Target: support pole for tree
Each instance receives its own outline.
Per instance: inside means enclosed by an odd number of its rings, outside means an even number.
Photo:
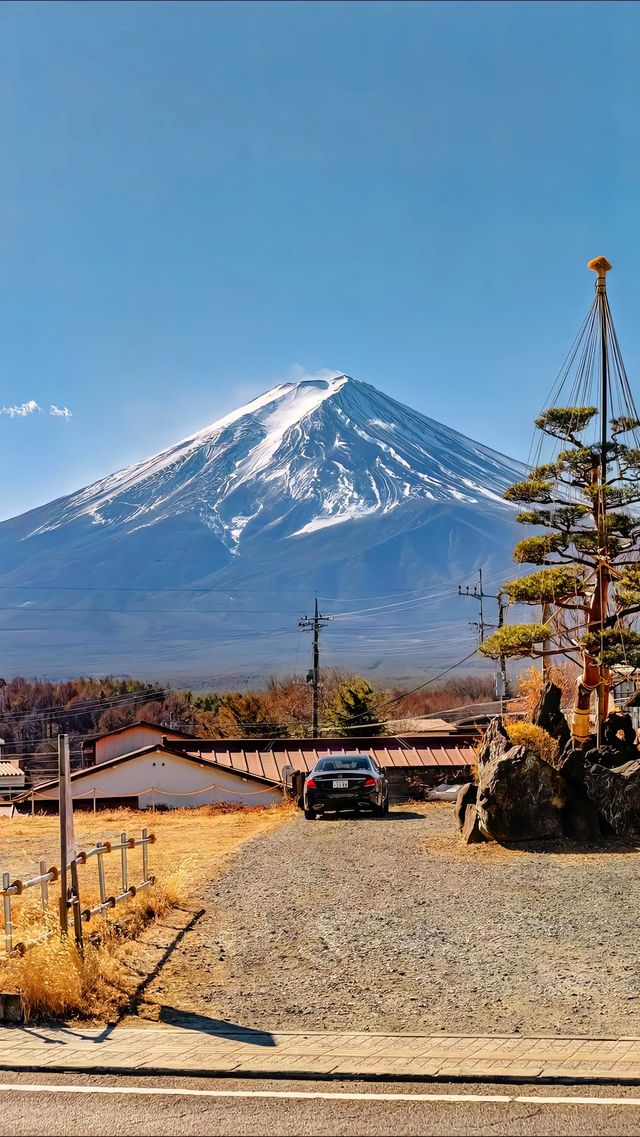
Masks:
[[[595,518],[598,537],[598,564],[595,585],[588,613],[588,632],[602,634],[607,616],[610,569],[608,557],[606,525],[606,485],[607,473],[609,368],[607,338],[606,274],[613,266],[602,256],[589,262],[588,267],[597,273],[596,292],[600,332],[601,373],[600,378],[600,450],[598,466],[593,470],[593,483],[599,487],[595,502]],[[597,691],[597,740],[600,745],[602,725],[608,713],[610,678],[607,670],[601,667],[595,656],[585,652],[583,656],[583,671],[578,681],[572,728],[572,736],[575,743],[582,745],[590,734],[590,713],[592,692]]]

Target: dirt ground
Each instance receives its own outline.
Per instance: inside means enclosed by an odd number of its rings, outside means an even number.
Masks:
[[[172,1022],[196,1029],[231,1024],[262,1030],[356,1030],[640,1035],[640,973],[637,967],[640,850],[612,840],[586,852],[571,846],[505,849],[494,844],[466,847],[459,841],[450,804],[397,806],[387,818],[329,817],[309,823],[292,808],[195,817],[190,811],[155,815],[87,814],[78,818],[78,843],[86,845],[152,821],[159,840],[150,850],[151,871],[180,876],[183,903],[151,924],[137,940],[118,947],[118,955],[129,972],[129,1017]],[[55,818],[35,818],[0,822],[0,866],[15,875],[36,870],[40,856],[55,862]]]
[[[281,822],[282,814],[279,809],[240,809],[227,811],[206,808],[156,812],[123,809],[110,811],[76,811],[75,816],[75,834],[77,850],[89,848],[98,841],[117,840],[123,830],[130,836],[140,837],[143,826],[157,835],[158,841],[150,851],[150,867],[158,871],[180,866],[206,876],[213,859],[216,863],[240,843],[259,832],[270,829]],[[43,858],[48,865],[59,863],[58,817],[51,815],[28,815],[9,819],[0,817],[0,870],[9,871],[12,877],[38,873],[38,861]]]
[[[121,832],[140,838],[144,826],[156,836],[156,842],[148,847],[149,870],[172,895],[183,897],[186,904],[228,864],[229,858],[238,847],[257,834],[269,832],[290,818],[291,806],[266,809],[223,811],[207,808],[154,813],[128,810],[89,812],[78,811],[75,818],[76,850],[89,849],[99,841],[118,841]],[[43,859],[47,868],[60,862],[57,816],[37,815],[0,820],[0,872],[8,871],[11,879],[28,879],[39,875],[39,862]],[[12,901],[12,916],[16,939],[20,940],[23,924],[35,935],[33,921],[41,908],[40,888],[34,887]],[[94,857],[78,869],[82,908],[99,901],[97,862]],[[120,853],[115,851],[104,858],[107,896],[120,892]],[[142,881],[142,850],[138,848],[128,853],[128,883],[135,885]],[[53,882],[49,886],[49,911],[57,912],[59,886]],[[120,920],[123,911],[121,905],[105,916],[110,920]]]
[[[586,854],[571,847],[507,850],[493,844],[466,848],[458,841],[451,805],[396,807],[387,819],[325,819],[309,823],[296,813],[291,823],[246,842],[224,871],[198,893],[198,907],[186,932],[168,924],[147,932],[149,957],[162,949],[162,964],[145,984],[138,1014],[197,1028],[230,1023],[256,1029],[313,1029],[592,1034],[640,1035],[640,975],[636,966],[640,888],[638,850],[613,842]]]

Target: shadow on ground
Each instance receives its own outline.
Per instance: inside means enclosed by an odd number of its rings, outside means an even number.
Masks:
[[[355,810],[345,810],[338,813],[330,812],[319,814],[316,820],[325,821],[329,821],[356,820],[364,822],[392,822],[421,819],[424,820],[423,814],[408,810],[399,810],[396,809],[384,815],[375,814],[367,812],[359,812]]]
[[[213,1018],[199,1014],[188,1012],[170,1006],[162,1005],[160,1009],[159,1021],[168,1025],[189,1031],[193,1031],[206,1034],[214,1034],[259,1046],[272,1047],[276,1045],[275,1040],[271,1032],[247,1028],[227,1020]]]

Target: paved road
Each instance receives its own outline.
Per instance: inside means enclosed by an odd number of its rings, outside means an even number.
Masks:
[[[399,1084],[358,1085],[354,1083],[231,1081],[199,1079],[165,1079],[150,1086],[150,1080],[26,1075],[3,1078],[0,1090],[0,1137],[73,1137],[101,1135],[119,1137],[187,1137],[206,1134],[212,1137],[335,1137],[357,1133],[363,1137],[496,1134],[533,1137],[557,1133],[572,1137],[636,1135],[640,1128],[640,1098],[631,1089],[562,1087],[543,1091],[540,1086],[442,1085],[433,1088]],[[562,1104],[548,1100],[562,1097]]]

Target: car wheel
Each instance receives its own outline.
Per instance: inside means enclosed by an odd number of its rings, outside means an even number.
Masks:
[[[306,820],[315,820],[316,814],[314,810],[305,808],[304,811],[304,815]]]

